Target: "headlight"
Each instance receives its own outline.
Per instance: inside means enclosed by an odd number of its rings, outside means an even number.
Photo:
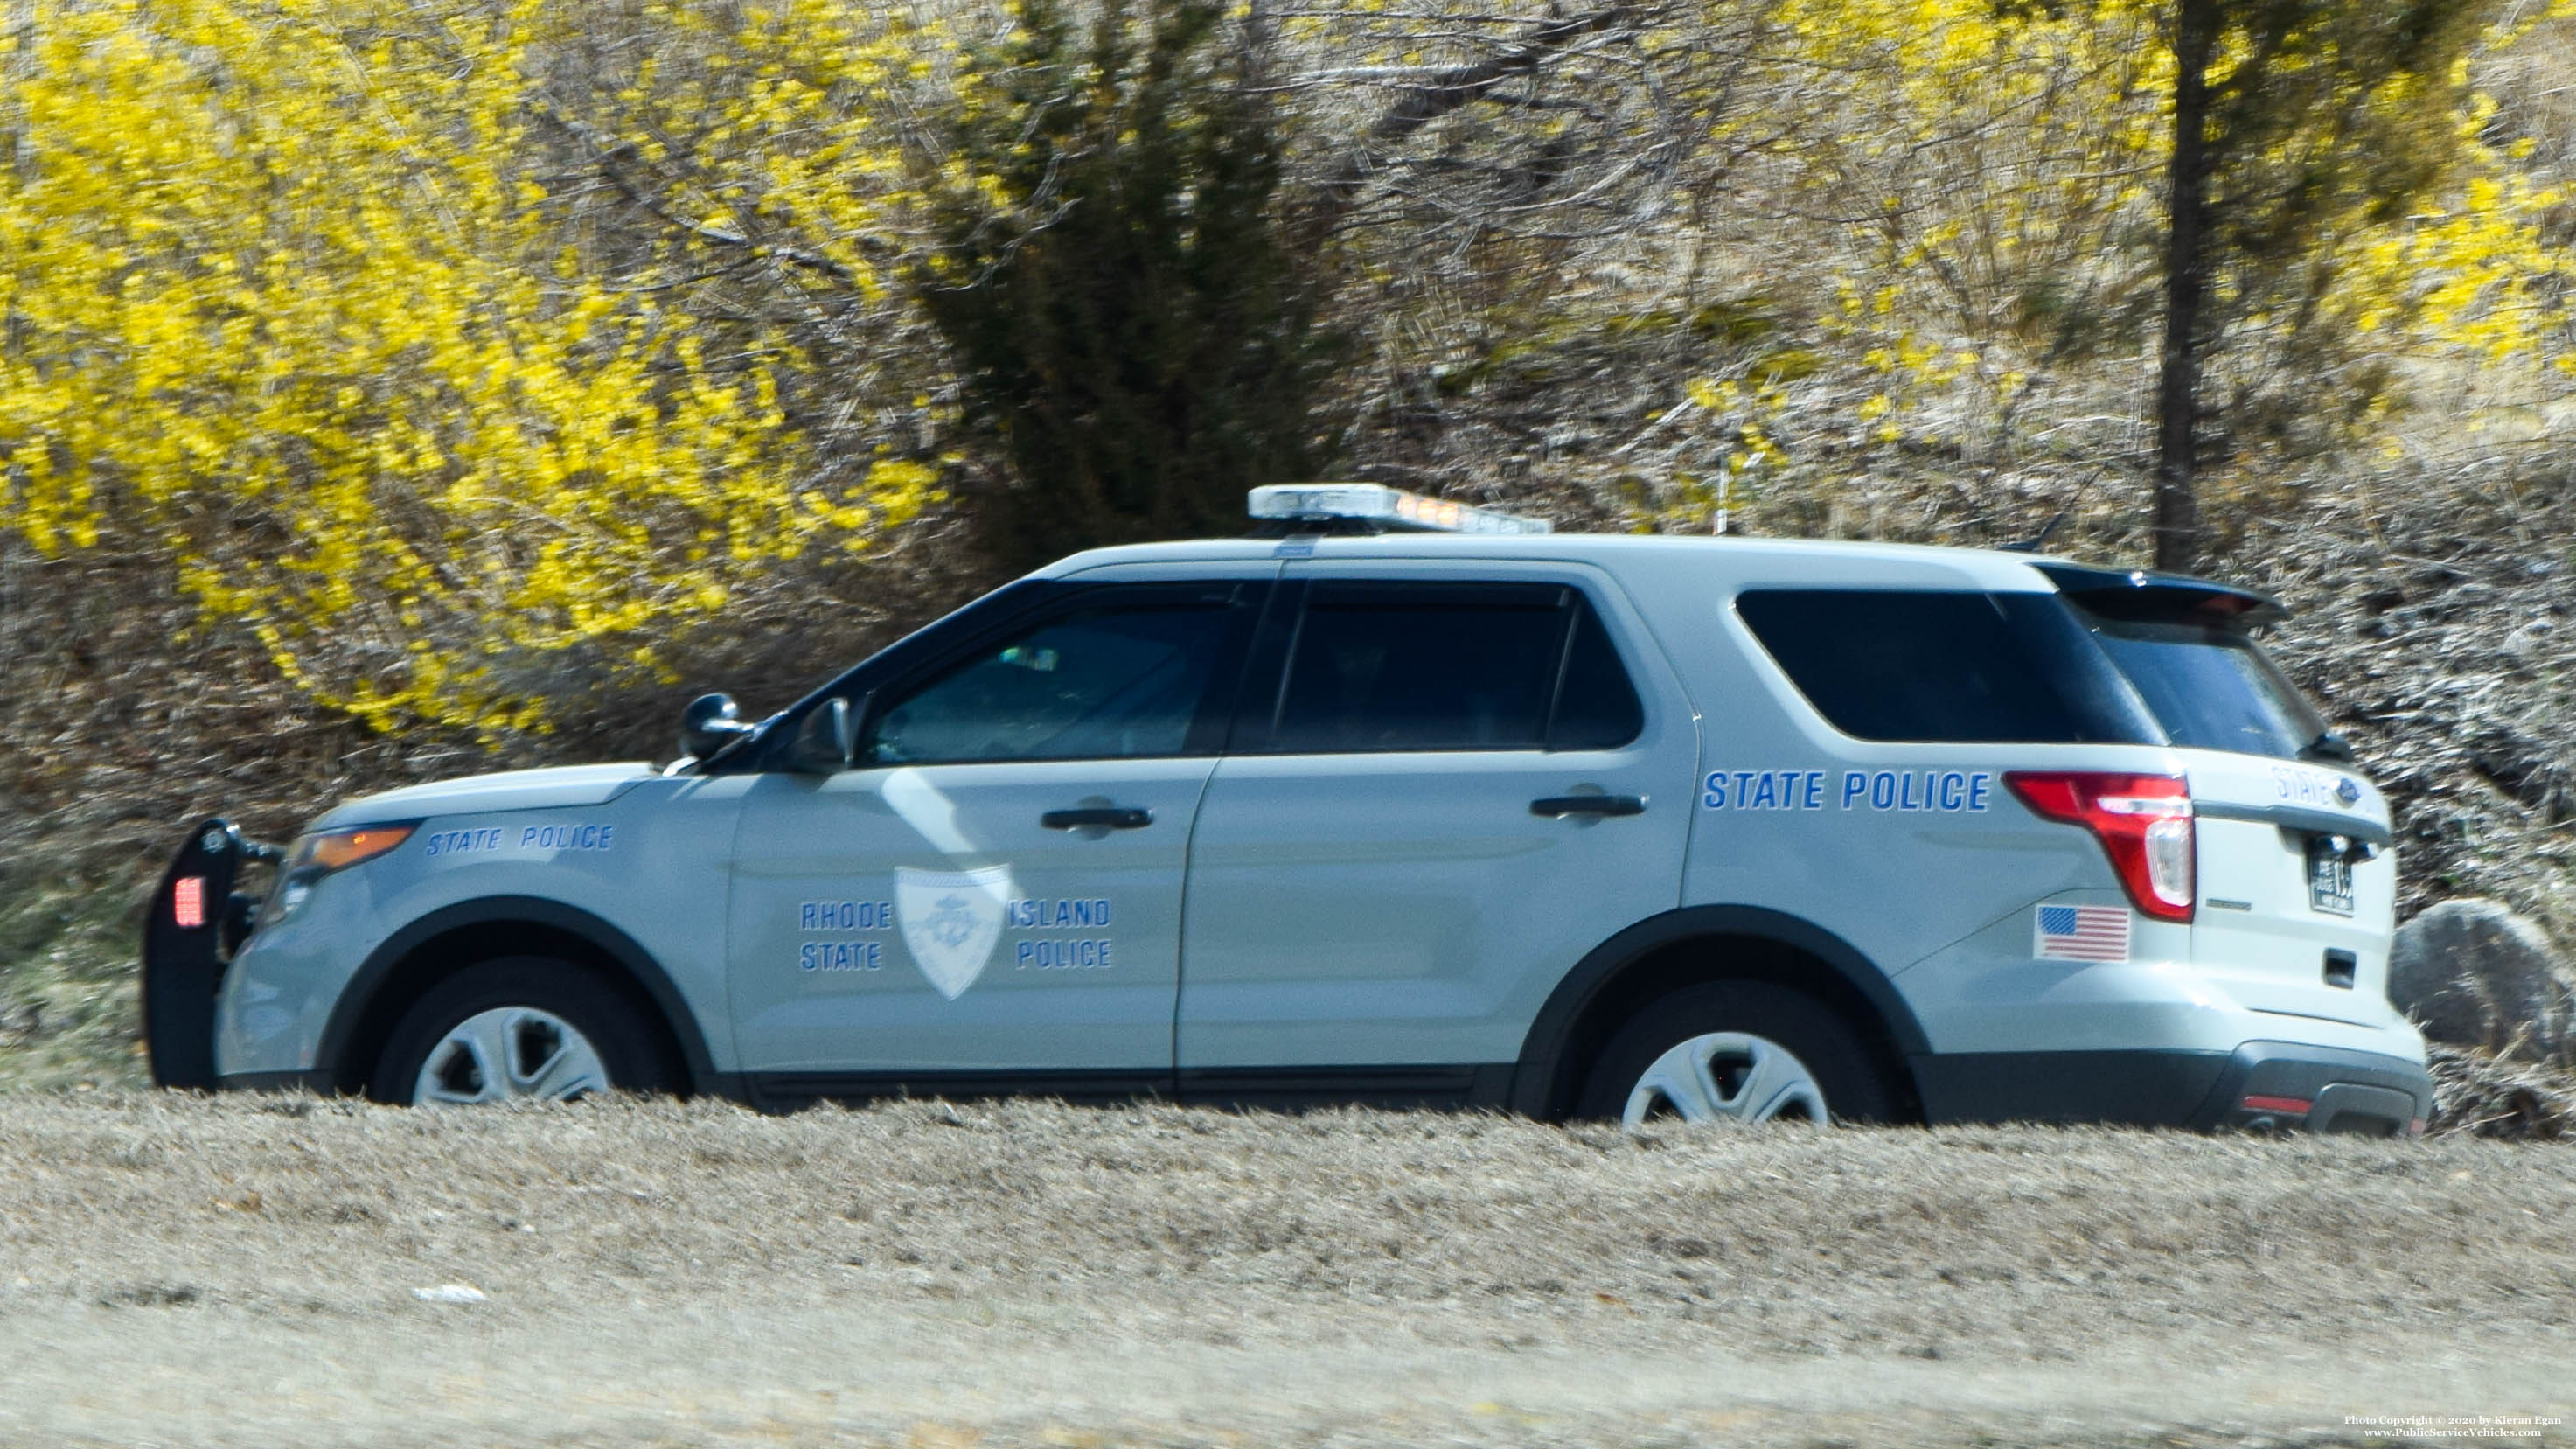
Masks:
[[[322,878],[393,850],[405,842],[419,826],[417,821],[371,825],[305,835],[294,843],[256,923],[263,928],[283,920],[298,907]]]

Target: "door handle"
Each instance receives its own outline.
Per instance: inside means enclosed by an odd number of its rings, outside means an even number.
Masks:
[[[1644,797],[1631,795],[1575,794],[1539,798],[1530,803],[1532,815],[1555,818],[1577,815],[1601,817],[1624,817],[1642,814],[1646,805]]]
[[[1041,817],[1041,825],[1048,829],[1071,830],[1086,828],[1129,829],[1144,828],[1152,823],[1152,815],[1148,809],[1127,807],[1081,807],[1046,811]]]

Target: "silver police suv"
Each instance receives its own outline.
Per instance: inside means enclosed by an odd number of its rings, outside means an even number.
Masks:
[[[1448,1105],[1627,1120],[2046,1120],[2415,1133],[2432,1105],[2421,1037],[2384,994],[2395,877],[2385,802],[2251,637],[2281,607],[2242,588],[2021,554],[1826,542],[1560,535],[1511,516],[1347,483],[1257,490],[1266,537],[1103,549],[1062,560],[904,639],[756,726],[716,695],[691,706],[678,762],[532,770],[395,790],[340,805],[281,853],[212,820],[192,829],[153,903],[144,947],[149,1047],[165,1084],[359,1091],[394,1102],[472,1102],[617,1089],[719,1093],[766,1107],[896,1094]],[[234,889],[243,865],[274,866],[264,899]]]

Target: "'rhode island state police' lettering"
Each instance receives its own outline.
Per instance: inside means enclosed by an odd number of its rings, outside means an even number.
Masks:
[[[1060,970],[1109,969],[1112,965],[1112,940],[1107,938],[1040,939],[1017,942],[1015,969]]]
[[[799,904],[797,929],[803,931],[875,931],[891,929],[894,924],[893,903],[882,901],[810,901]]]
[[[1026,898],[1007,901],[1005,912],[1006,927],[1015,930],[1055,931],[1108,930],[1112,924],[1113,908],[1110,898],[1050,899]],[[1014,945],[1014,969],[1043,971],[1106,970],[1113,966],[1113,939],[1108,936],[1023,939]]]
[[[1833,772],[1817,770],[1747,770],[1710,772],[1703,781],[1703,807],[1714,810],[1753,811],[1823,811],[1827,809],[1943,813],[1983,812],[1989,808],[1993,782],[1992,772],[1932,769],[1901,771],[1842,771],[1836,780]]]
[[[1011,929],[1105,928],[1111,924],[1111,901],[1106,898],[1068,900],[1022,899],[1008,902],[1005,923]]]
[[[883,967],[883,942],[874,940],[842,942],[808,942],[800,947],[799,966],[802,971],[876,971]]]
[[[883,932],[892,930],[896,922],[892,902],[861,900],[824,900],[800,902],[797,912],[797,929],[806,932]],[[807,972],[878,971],[884,966],[884,942],[877,940],[850,941],[808,941],[799,946],[798,968]]]

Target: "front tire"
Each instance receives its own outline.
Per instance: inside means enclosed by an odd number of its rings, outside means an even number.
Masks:
[[[1886,1121],[1892,1114],[1892,1095],[1866,1046],[1836,1012],[1798,991],[1762,982],[1717,982],[1686,988],[1651,1002],[1610,1038],[1596,1057],[1576,1104],[1577,1117],[1618,1120],[1631,1129],[1659,1119],[1689,1122]]]
[[[464,1105],[519,1100],[571,1100],[610,1091],[670,1092],[678,1079],[651,1021],[625,994],[594,970],[552,958],[524,956],[485,961],[440,981],[407,1011],[392,1031],[369,1084],[370,1097],[404,1105]]]

